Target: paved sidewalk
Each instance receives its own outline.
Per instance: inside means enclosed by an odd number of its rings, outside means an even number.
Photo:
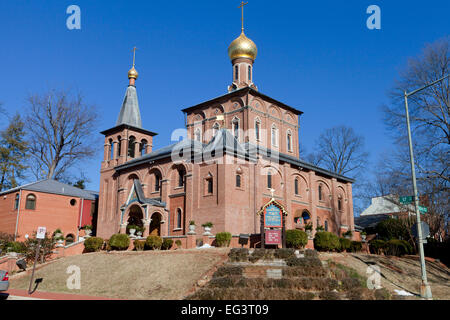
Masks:
[[[90,296],[75,294],[60,293],[44,292],[38,290],[32,294],[29,295],[27,290],[17,289],[10,289],[3,294],[9,294],[8,300],[32,300],[36,299],[43,300],[119,300],[117,299],[108,298],[102,297]]]

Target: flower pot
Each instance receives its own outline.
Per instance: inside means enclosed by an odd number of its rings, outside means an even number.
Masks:
[[[85,229],[85,234],[86,236],[90,236],[92,232],[93,231],[89,229]]]
[[[205,230],[204,235],[211,235],[211,231],[210,233],[211,229],[211,227],[204,227],[204,232]]]
[[[195,234],[195,227],[197,226],[193,225],[189,225],[189,230],[188,234]]]
[[[361,235],[362,242],[363,241],[367,240],[366,239],[366,235]]]
[[[142,232],[140,231],[139,231],[136,233],[138,237],[141,237],[142,236]]]
[[[129,234],[130,236],[134,236],[134,235],[136,231],[136,229],[129,229]]]

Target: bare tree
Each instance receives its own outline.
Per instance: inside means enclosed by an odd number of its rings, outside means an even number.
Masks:
[[[323,166],[329,170],[342,175],[347,175],[351,174],[354,176],[358,175],[359,171],[367,164],[368,153],[364,151],[364,137],[356,135],[356,134],[352,128],[345,126],[339,126],[327,130],[322,134],[320,136],[316,143],[316,149],[314,154],[308,156],[307,158],[314,162],[314,164]]]
[[[449,123],[450,113],[450,95],[449,78],[433,86],[409,97],[408,101],[416,164],[419,179],[440,179],[442,187],[448,189],[450,181],[450,127]],[[383,107],[385,123],[398,145],[403,145],[407,141],[406,130],[406,125],[403,96],[405,91],[409,92],[434,81],[450,73],[450,47],[450,36],[428,45],[427,45],[420,56],[409,60],[406,68],[400,75],[395,86],[390,93],[392,103],[388,106]]]
[[[95,152],[95,140],[97,114],[94,108],[85,104],[80,94],[73,96],[66,91],[52,91],[42,95],[32,95],[28,99],[30,109],[26,121],[26,127],[30,140],[30,151],[32,159],[31,167],[36,178],[43,178],[62,179],[69,169],[81,162],[94,156]]]

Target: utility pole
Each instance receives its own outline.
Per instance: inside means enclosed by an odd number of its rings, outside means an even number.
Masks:
[[[414,204],[416,216],[417,226],[418,242],[422,276],[422,280],[420,292],[421,296],[426,299],[432,299],[431,289],[428,283],[427,278],[423,244],[423,235],[420,220],[419,199],[418,195],[416,179],[415,170],[413,149],[410,125],[408,105],[408,97],[429,87],[449,77],[450,75],[447,75],[421,88],[415,90],[409,93],[405,91],[404,92],[405,107],[408,137],[410,157],[411,170],[413,187],[414,199]]]

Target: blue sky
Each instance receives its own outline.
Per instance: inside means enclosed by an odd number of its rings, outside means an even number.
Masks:
[[[227,55],[227,46],[240,34],[240,1],[126,1],[0,0],[0,67],[0,100],[10,114],[24,109],[27,94],[42,93],[51,88],[70,88],[83,94],[87,102],[97,107],[102,115],[98,131],[114,126],[128,82],[126,74],[132,63],[132,48],[137,45],[136,68],[140,74],[137,87],[144,128],[159,133],[154,142],[155,149],[169,144],[172,129],[184,127],[184,119],[181,109],[224,94],[231,81],[231,65]],[[254,69],[254,80],[261,92],[303,111],[301,119],[300,140],[309,152],[313,150],[315,140],[324,129],[343,124],[353,127],[357,133],[364,136],[372,165],[376,163],[378,156],[393,147],[383,125],[379,107],[388,101],[386,94],[398,73],[406,65],[407,57],[419,55],[424,45],[450,34],[450,2],[445,0],[415,1],[276,1],[250,0],[245,12],[246,33],[256,44],[259,50]],[[103,149],[101,139],[97,158],[83,166],[91,180],[89,189],[99,189],[99,170]],[[67,30],[66,25],[66,7],[76,3],[81,9],[81,30]],[[367,7],[374,4],[381,8],[381,30],[370,30],[366,27]]]

